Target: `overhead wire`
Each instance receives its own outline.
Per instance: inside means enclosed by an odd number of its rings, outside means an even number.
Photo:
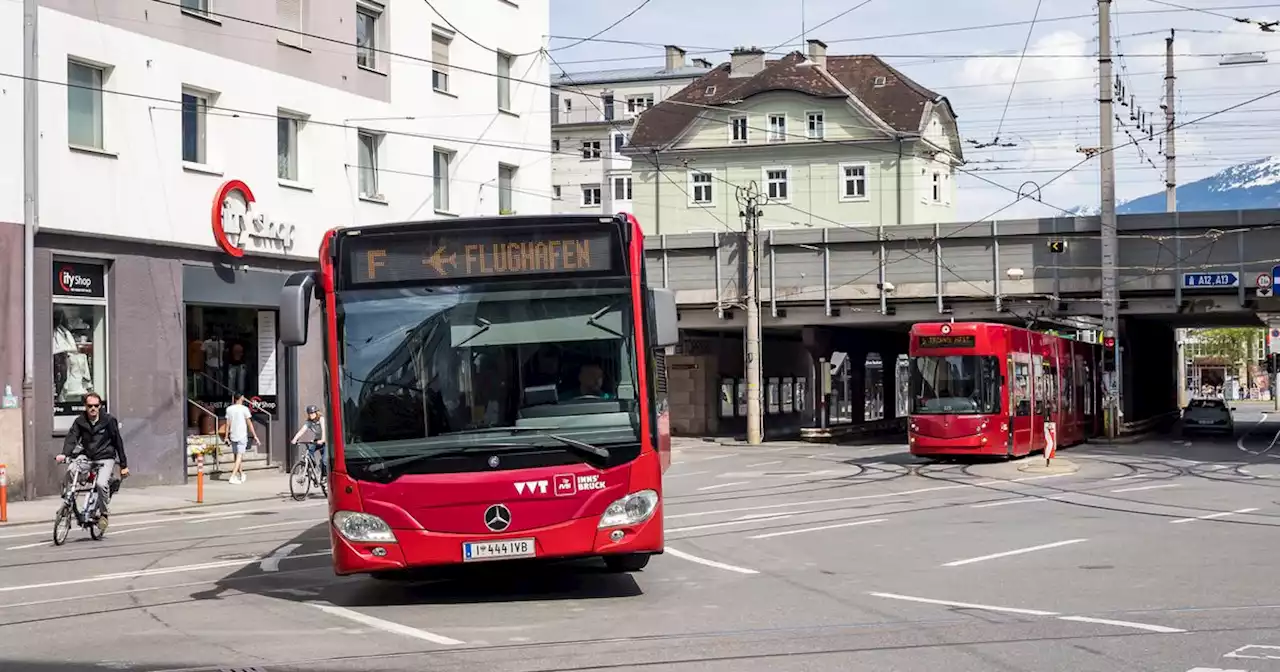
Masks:
[[[580,39],[566,46],[546,49],[547,52],[556,51],[562,51],[570,49],[593,40],[621,24],[633,16],[650,3],[653,0],[642,0],[638,5],[618,19],[604,28],[589,37]]]

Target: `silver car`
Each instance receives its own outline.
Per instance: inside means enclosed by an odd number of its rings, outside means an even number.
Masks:
[[[1234,421],[1232,415],[1233,408],[1228,407],[1224,401],[1220,399],[1206,398],[1208,399],[1194,399],[1183,409],[1181,430],[1183,434],[1196,433],[1219,433],[1229,435],[1234,434]]]

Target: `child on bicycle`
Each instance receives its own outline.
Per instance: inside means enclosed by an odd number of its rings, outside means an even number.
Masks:
[[[303,435],[310,432],[312,439],[307,445],[307,449],[317,461],[322,477],[327,476],[326,430],[323,418],[317,406],[310,405],[306,407],[306,418],[300,428],[290,442],[294,445],[298,445]]]

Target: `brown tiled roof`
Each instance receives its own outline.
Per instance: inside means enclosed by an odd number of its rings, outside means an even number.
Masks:
[[[793,91],[820,98],[843,98],[847,95],[798,52],[794,52],[782,58],[767,62],[761,72],[749,78],[730,78],[730,64],[722,64],[640,116],[631,137],[630,146],[637,148],[663,148],[679,136],[706,106],[726,106],[769,91]],[[918,133],[926,104],[940,96],[915,82],[873,55],[827,56],[826,71],[873,112],[898,132]],[[886,85],[875,87],[875,77],[885,77]]]

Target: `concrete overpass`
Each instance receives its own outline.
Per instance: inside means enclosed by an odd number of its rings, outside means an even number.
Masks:
[[[880,353],[888,377],[893,356],[905,351],[905,330],[911,323],[941,319],[1056,323],[1087,328],[1101,318],[1101,218],[1091,216],[881,227],[840,227],[762,231],[759,236],[762,322],[766,334],[765,363],[788,342],[802,346],[813,362],[838,350],[856,360],[861,353]],[[1124,394],[1125,416],[1135,420],[1169,410],[1176,404],[1174,327],[1225,325],[1261,325],[1258,312],[1280,313],[1280,299],[1257,296],[1257,278],[1280,264],[1280,210],[1234,210],[1118,216],[1118,284],[1122,364],[1126,382],[1143,371],[1143,394]],[[725,232],[653,236],[645,242],[649,281],[676,291],[681,328],[693,338],[735,339],[745,327],[744,288],[746,239],[742,232]],[[1185,273],[1235,273],[1239,286],[1220,288],[1183,288]],[[1160,388],[1150,385],[1152,374],[1160,378]],[[794,366],[797,360],[790,352],[783,357]],[[723,340],[715,349],[735,347]]]

